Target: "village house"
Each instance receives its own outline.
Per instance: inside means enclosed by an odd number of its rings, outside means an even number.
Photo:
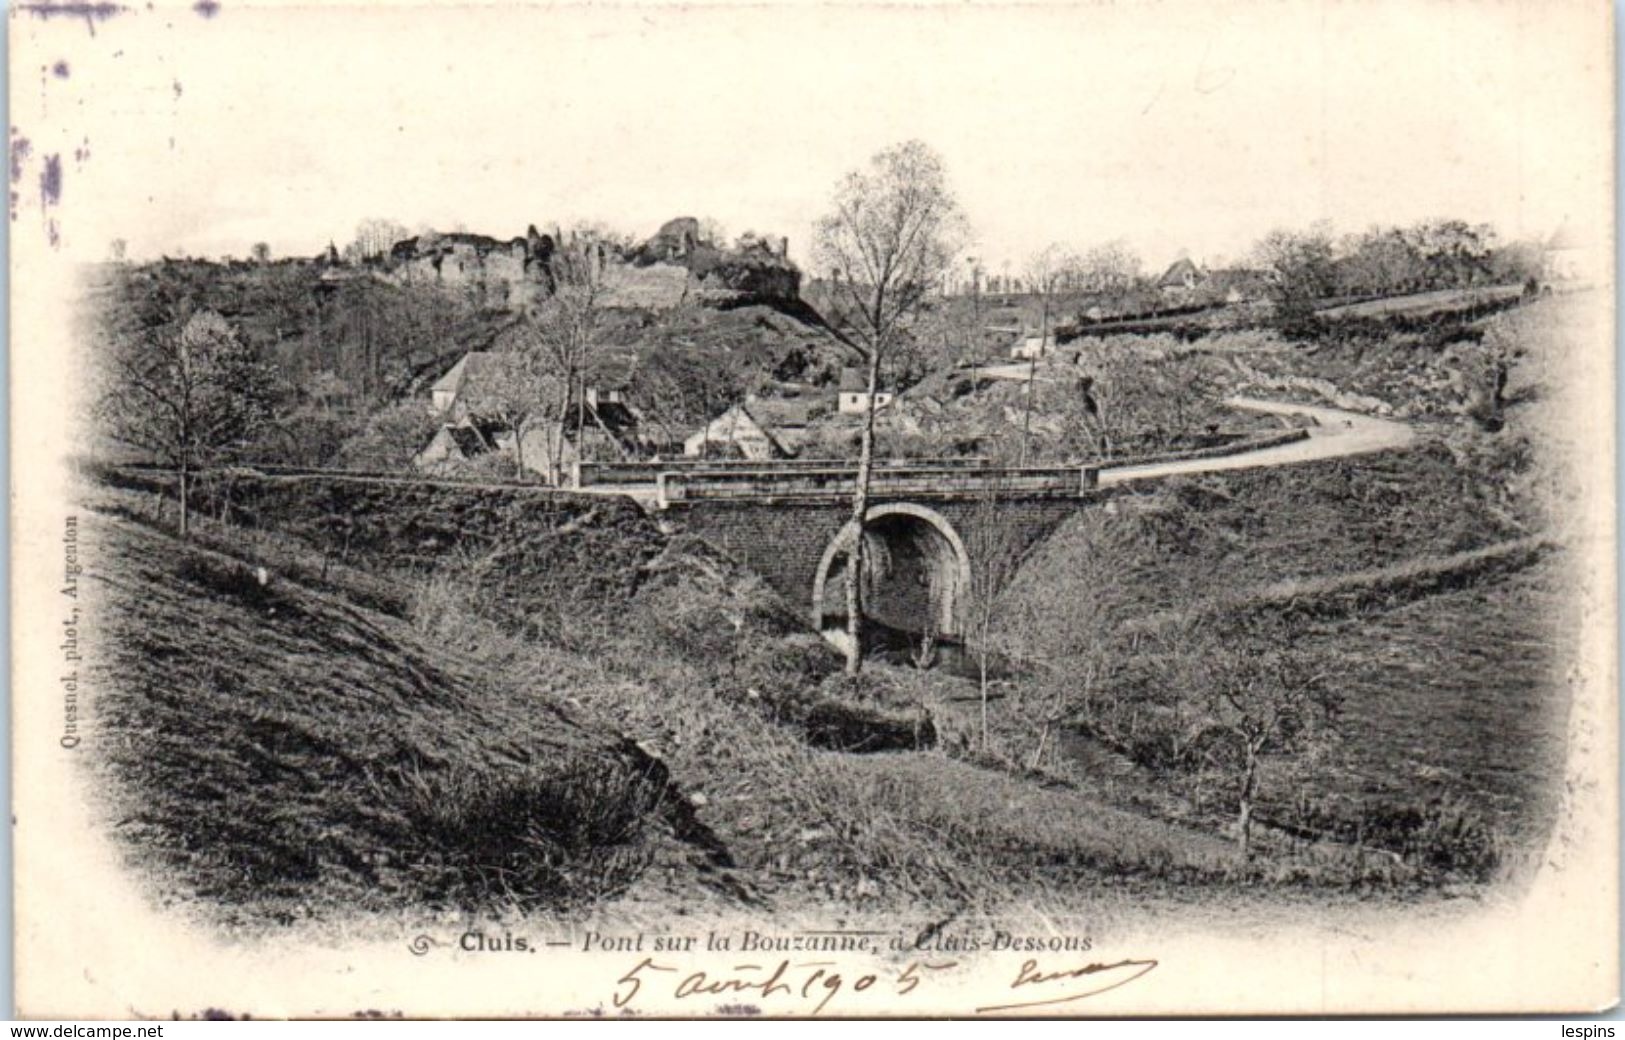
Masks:
[[[838,386],[837,409],[841,414],[861,414],[869,409],[870,399],[866,379],[860,371],[854,368],[847,368],[842,371]],[[874,395],[874,405],[876,409],[883,408],[893,400],[894,392],[877,389]]]
[[[641,457],[662,446],[645,443],[638,413],[626,402],[623,389],[615,386],[590,386],[567,406],[562,425],[555,416],[541,417],[525,425],[522,441],[516,439],[514,432],[492,417],[476,414],[469,402],[479,398],[479,387],[502,377],[500,356],[493,352],[477,351],[468,353],[430,387],[430,412],[446,421],[414,459],[418,468],[446,472],[471,459],[494,451],[509,456],[521,455],[524,468],[556,484],[577,461]]]
[[[442,425],[413,459],[414,467],[428,473],[440,475],[454,472],[464,463],[497,450],[493,429],[470,422]]]
[[[1024,335],[1010,350],[1009,356],[1013,359],[1024,360],[1038,360],[1054,352],[1057,340],[1052,332],[1044,335],[1032,334]]]
[[[482,351],[473,351],[466,354],[430,387],[430,410],[432,414],[449,415],[454,413],[465,387],[484,377],[497,362],[493,353]]]
[[[1195,263],[1188,258],[1182,258],[1175,261],[1157,282],[1157,288],[1165,301],[1176,302],[1188,301],[1203,280],[1203,275]]]
[[[752,461],[794,457],[809,433],[813,402],[801,398],[769,399],[753,397],[728,409],[685,440],[683,448],[685,456],[697,457],[712,454],[737,454]]]
[[[1595,284],[1602,280],[1602,273],[1606,268],[1606,255],[1598,249],[1594,241],[1569,222],[1565,222],[1543,245],[1542,270],[1546,280],[1561,288],[1572,288]]]

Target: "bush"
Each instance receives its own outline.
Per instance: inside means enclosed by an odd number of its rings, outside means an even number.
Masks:
[[[643,835],[668,794],[663,775],[655,781],[629,764],[604,757],[561,772],[526,766],[478,771],[403,769],[378,787],[381,798],[399,805],[403,832],[390,838],[401,859],[421,869],[425,898],[447,906],[489,906],[503,900],[520,909],[590,902],[620,892],[640,874],[651,858]]]
[[[1481,816],[1452,797],[1439,797],[1421,804],[1383,800],[1360,803],[1304,795],[1280,810],[1282,824],[1300,834],[1390,852],[1416,867],[1433,874],[1479,882],[1491,880],[1501,866],[1504,840]]]

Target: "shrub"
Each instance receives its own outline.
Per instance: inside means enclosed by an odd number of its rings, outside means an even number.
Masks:
[[[636,879],[651,858],[643,834],[667,795],[663,776],[652,779],[628,763],[605,757],[548,770],[533,766],[491,767],[481,771],[443,770],[431,773],[413,764],[377,786],[381,798],[399,805],[402,833],[390,837],[402,860],[422,867],[424,897],[449,906],[488,906],[500,899],[521,909],[587,902],[615,894]]]

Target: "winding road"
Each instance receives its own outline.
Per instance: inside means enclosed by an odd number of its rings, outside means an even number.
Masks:
[[[1417,434],[1407,424],[1328,407],[1281,402],[1245,397],[1230,397],[1223,402],[1229,407],[1284,416],[1302,415],[1315,420],[1307,429],[1308,439],[1227,456],[1169,461],[1102,470],[1098,482],[1104,486],[1135,480],[1183,474],[1284,465],[1363,454],[1409,446]]]

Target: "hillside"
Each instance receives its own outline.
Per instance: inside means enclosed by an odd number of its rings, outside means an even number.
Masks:
[[[97,768],[107,771],[110,821],[136,864],[173,902],[201,902],[239,924],[390,909],[410,904],[469,909],[568,907],[623,892],[657,862],[689,883],[711,858],[675,836],[687,825],[683,804],[663,765],[612,732],[583,723],[564,706],[578,679],[565,668],[518,681],[449,653],[403,620],[277,575],[263,585],[245,561],[193,547],[127,521],[91,514],[84,525],[99,554],[88,578],[105,650],[88,666]]]
[[[380,456],[377,450],[346,451],[347,442],[376,442],[393,406],[425,400],[429,386],[468,352],[502,349],[520,318],[514,309],[428,281],[400,278],[382,267],[293,261],[262,264],[164,260],[153,264],[99,264],[87,268],[81,286],[84,332],[89,342],[132,341],[158,334],[200,308],[217,312],[275,373],[275,419],[241,450],[245,459],[303,466],[345,466],[350,455]],[[832,383],[851,358],[814,310],[798,297],[793,267],[762,248],[732,252],[701,246],[673,259],[620,265],[600,318],[602,341],[587,363],[594,381],[624,388],[661,436],[677,441],[742,397],[786,383]],[[434,430],[428,420],[386,434],[411,441],[381,454],[409,459]]]
[[[1555,816],[1569,703],[1563,676],[1575,653],[1566,598],[1574,560],[1563,550],[1564,495],[1571,494],[1560,361],[1573,336],[1573,310],[1555,299],[1471,322],[1453,318],[1422,330],[1345,324],[1312,341],[1288,341],[1277,333],[1218,336],[1188,344],[1137,342],[1181,359],[1228,388],[1412,417],[1420,440],[1411,449],[1339,461],[1180,479],[1124,490],[1106,509],[1070,519],[1026,560],[1001,609],[1027,626],[1007,625],[1010,644],[1040,658],[1050,644],[1066,645],[1072,669],[1090,665],[1090,646],[1107,646],[1109,677],[1073,715],[1083,737],[1068,749],[1083,760],[1125,757],[1186,794],[1154,808],[1179,818],[1223,820],[1225,797],[1199,770],[1180,776],[1193,761],[1179,692],[1250,625],[1268,632],[1322,682],[1336,708],[1326,736],[1308,755],[1267,758],[1260,774],[1258,811],[1284,839],[1352,841],[1476,876],[1537,856]],[[1040,622],[1063,602],[1079,632]]]
[[[150,498],[102,487],[87,527],[101,554],[90,583],[106,650],[87,685],[103,691],[87,710],[101,736],[109,814],[132,861],[166,898],[243,927],[397,913],[418,905],[495,913],[602,907],[626,898],[657,914],[705,900],[742,900],[792,911],[846,899],[856,911],[1009,907],[1027,887],[1065,878],[1080,887],[1057,903],[1099,906],[1102,885],[1144,899],[1178,882],[1184,897],[1271,869],[1241,864],[1223,838],[1114,804],[1086,784],[1044,783],[970,751],[964,732],[965,681],[875,664],[857,689],[832,676],[838,660],[817,637],[802,630],[756,580],[702,545],[673,544],[643,569],[643,580],[617,619],[559,642],[553,633],[523,635],[494,591],[452,565],[408,583],[383,571],[336,565],[325,580],[288,565],[308,550],[200,519],[196,538],[231,552],[184,545],[148,526]],[[253,571],[265,558],[279,561],[262,586]]]

